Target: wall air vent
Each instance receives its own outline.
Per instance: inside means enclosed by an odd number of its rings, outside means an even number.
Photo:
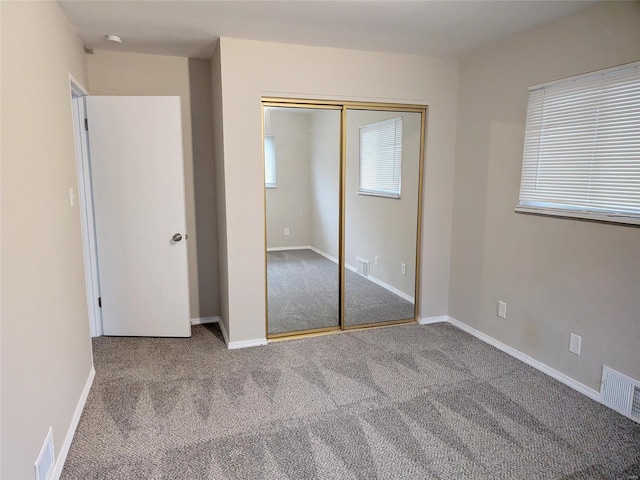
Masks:
[[[365,277],[369,277],[369,261],[366,260],[359,257],[356,257],[356,269],[357,273]]]
[[[52,427],[50,427],[41,450],[34,465],[35,469],[35,476],[36,480],[49,480],[52,474],[54,465],[54,449],[53,442]]]
[[[640,381],[634,379],[618,372],[604,365],[603,370],[600,397],[601,402],[605,405],[622,414],[640,423]]]

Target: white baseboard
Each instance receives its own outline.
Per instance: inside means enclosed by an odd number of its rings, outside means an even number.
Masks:
[[[95,375],[95,368],[92,366],[90,371],[88,377],[77,404],[69,427],[62,446],[59,452],[51,475],[51,479],[58,480],[61,474],[76,430],[83,410],[87,400]]]
[[[213,316],[215,317],[208,317],[194,318],[190,320],[191,324],[192,325],[196,325],[214,323],[219,323],[221,317],[217,316]]]
[[[229,342],[229,336],[225,326],[224,322],[220,321],[218,323],[220,329],[223,336],[224,341],[228,348]]]
[[[222,333],[225,343],[228,349],[236,349],[267,345],[268,343],[266,338],[262,338],[242,341],[230,342],[228,333],[224,324],[221,320],[218,324]]]
[[[390,285],[370,275],[365,278],[391,292],[409,302],[413,304],[415,301],[414,297],[413,297]]]
[[[415,303],[415,299],[409,295],[390,285],[370,275],[368,276],[362,277],[372,282],[398,296],[411,303]],[[346,268],[352,271],[352,272],[357,273],[357,268],[349,264],[345,264]]]
[[[444,315],[442,316],[436,316],[430,317],[418,318],[418,323],[422,325],[438,323],[449,322],[450,317]]]
[[[370,275],[365,278],[383,288],[411,303],[415,303],[415,298],[392,286]],[[297,250],[300,249],[309,249],[335,263],[339,263],[338,259],[315,247],[311,246],[305,246],[301,247],[280,247],[268,248],[267,251]],[[357,274],[357,268],[345,263],[346,268]]]
[[[309,249],[322,256],[326,258],[334,263],[339,264],[338,259],[322,251],[315,247],[311,246],[310,245]]]
[[[273,247],[267,248],[268,252],[280,251],[293,250],[303,250],[307,249],[313,251],[318,254],[324,257],[337,264],[338,263],[338,259],[326,253],[315,247],[311,246],[293,246],[291,247]]]
[[[230,342],[227,345],[228,349],[238,349],[259,346],[264,346],[268,344],[267,339],[265,338],[258,338],[260,339],[255,339],[242,341]]]
[[[312,249],[312,247],[308,246],[291,246],[287,247],[271,247],[267,248],[267,252],[280,251],[293,250],[297,250]]]
[[[424,320],[447,318],[439,321],[446,321],[456,327],[493,346],[502,351],[544,373],[579,392],[596,401],[600,402],[600,393],[589,387],[535,359],[497,340],[492,337],[449,316],[444,316],[440,317],[430,317]]]

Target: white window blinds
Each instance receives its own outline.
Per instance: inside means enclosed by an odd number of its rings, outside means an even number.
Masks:
[[[401,182],[402,130],[402,117],[392,119],[361,126],[359,130],[360,140],[360,160],[359,183],[359,193],[364,194],[400,198]]]
[[[274,188],[277,186],[276,181],[276,168],[275,149],[275,145],[274,136],[266,135],[264,138],[264,149],[265,171],[265,186],[268,188]]]
[[[515,210],[629,223],[640,223],[640,64],[632,64],[530,88],[519,203]]]

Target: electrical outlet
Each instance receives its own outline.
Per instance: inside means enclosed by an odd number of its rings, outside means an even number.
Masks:
[[[374,262],[377,267],[379,264],[379,257],[377,254],[374,258]]]
[[[401,263],[401,273],[402,275],[406,275],[406,265],[405,263]]]
[[[286,236],[290,235],[290,231],[289,228],[285,228],[284,231],[284,235]]]
[[[569,349],[570,352],[576,354],[576,355],[580,355],[581,345],[581,336],[576,335],[572,333],[570,336]]]
[[[498,302],[498,310],[497,315],[502,318],[506,319],[507,313],[507,305],[505,302],[499,301]]]

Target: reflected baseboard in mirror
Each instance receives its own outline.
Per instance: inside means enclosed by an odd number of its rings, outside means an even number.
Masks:
[[[394,287],[383,287],[371,277],[367,277],[352,271],[348,265],[345,275],[345,316],[348,320],[349,326],[414,319],[415,304],[411,302],[391,290]]]
[[[265,208],[267,251],[267,336],[340,327],[340,277],[338,265],[309,249],[295,250],[301,246],[311,245],[335,258],[339,255],[340,137],[341,115],[340,109],[264,107],[265,161]]]
[[[422,114],[413,112],[347,108],[346,120],[346,169],[344,206],[345,212],[345,236],[344,245],[346,270],[344,323],[346,327],[415,318],[416,267],[417,259],[421,150]],[[387,288],[372,290],[369,285],[372,281]],[[359,272],[354,274],[350,268]]]
[[[269,251],[267,255],[269,334],[273,335],[283,333],[321,329],[329,327],[338,327],[338,264],[327,255],[313,248]],[[347,269],[347,299],[345,307],[351,325],[361,325],[414,318],[414,303],[378,284],[374,279],[366,277]]]

